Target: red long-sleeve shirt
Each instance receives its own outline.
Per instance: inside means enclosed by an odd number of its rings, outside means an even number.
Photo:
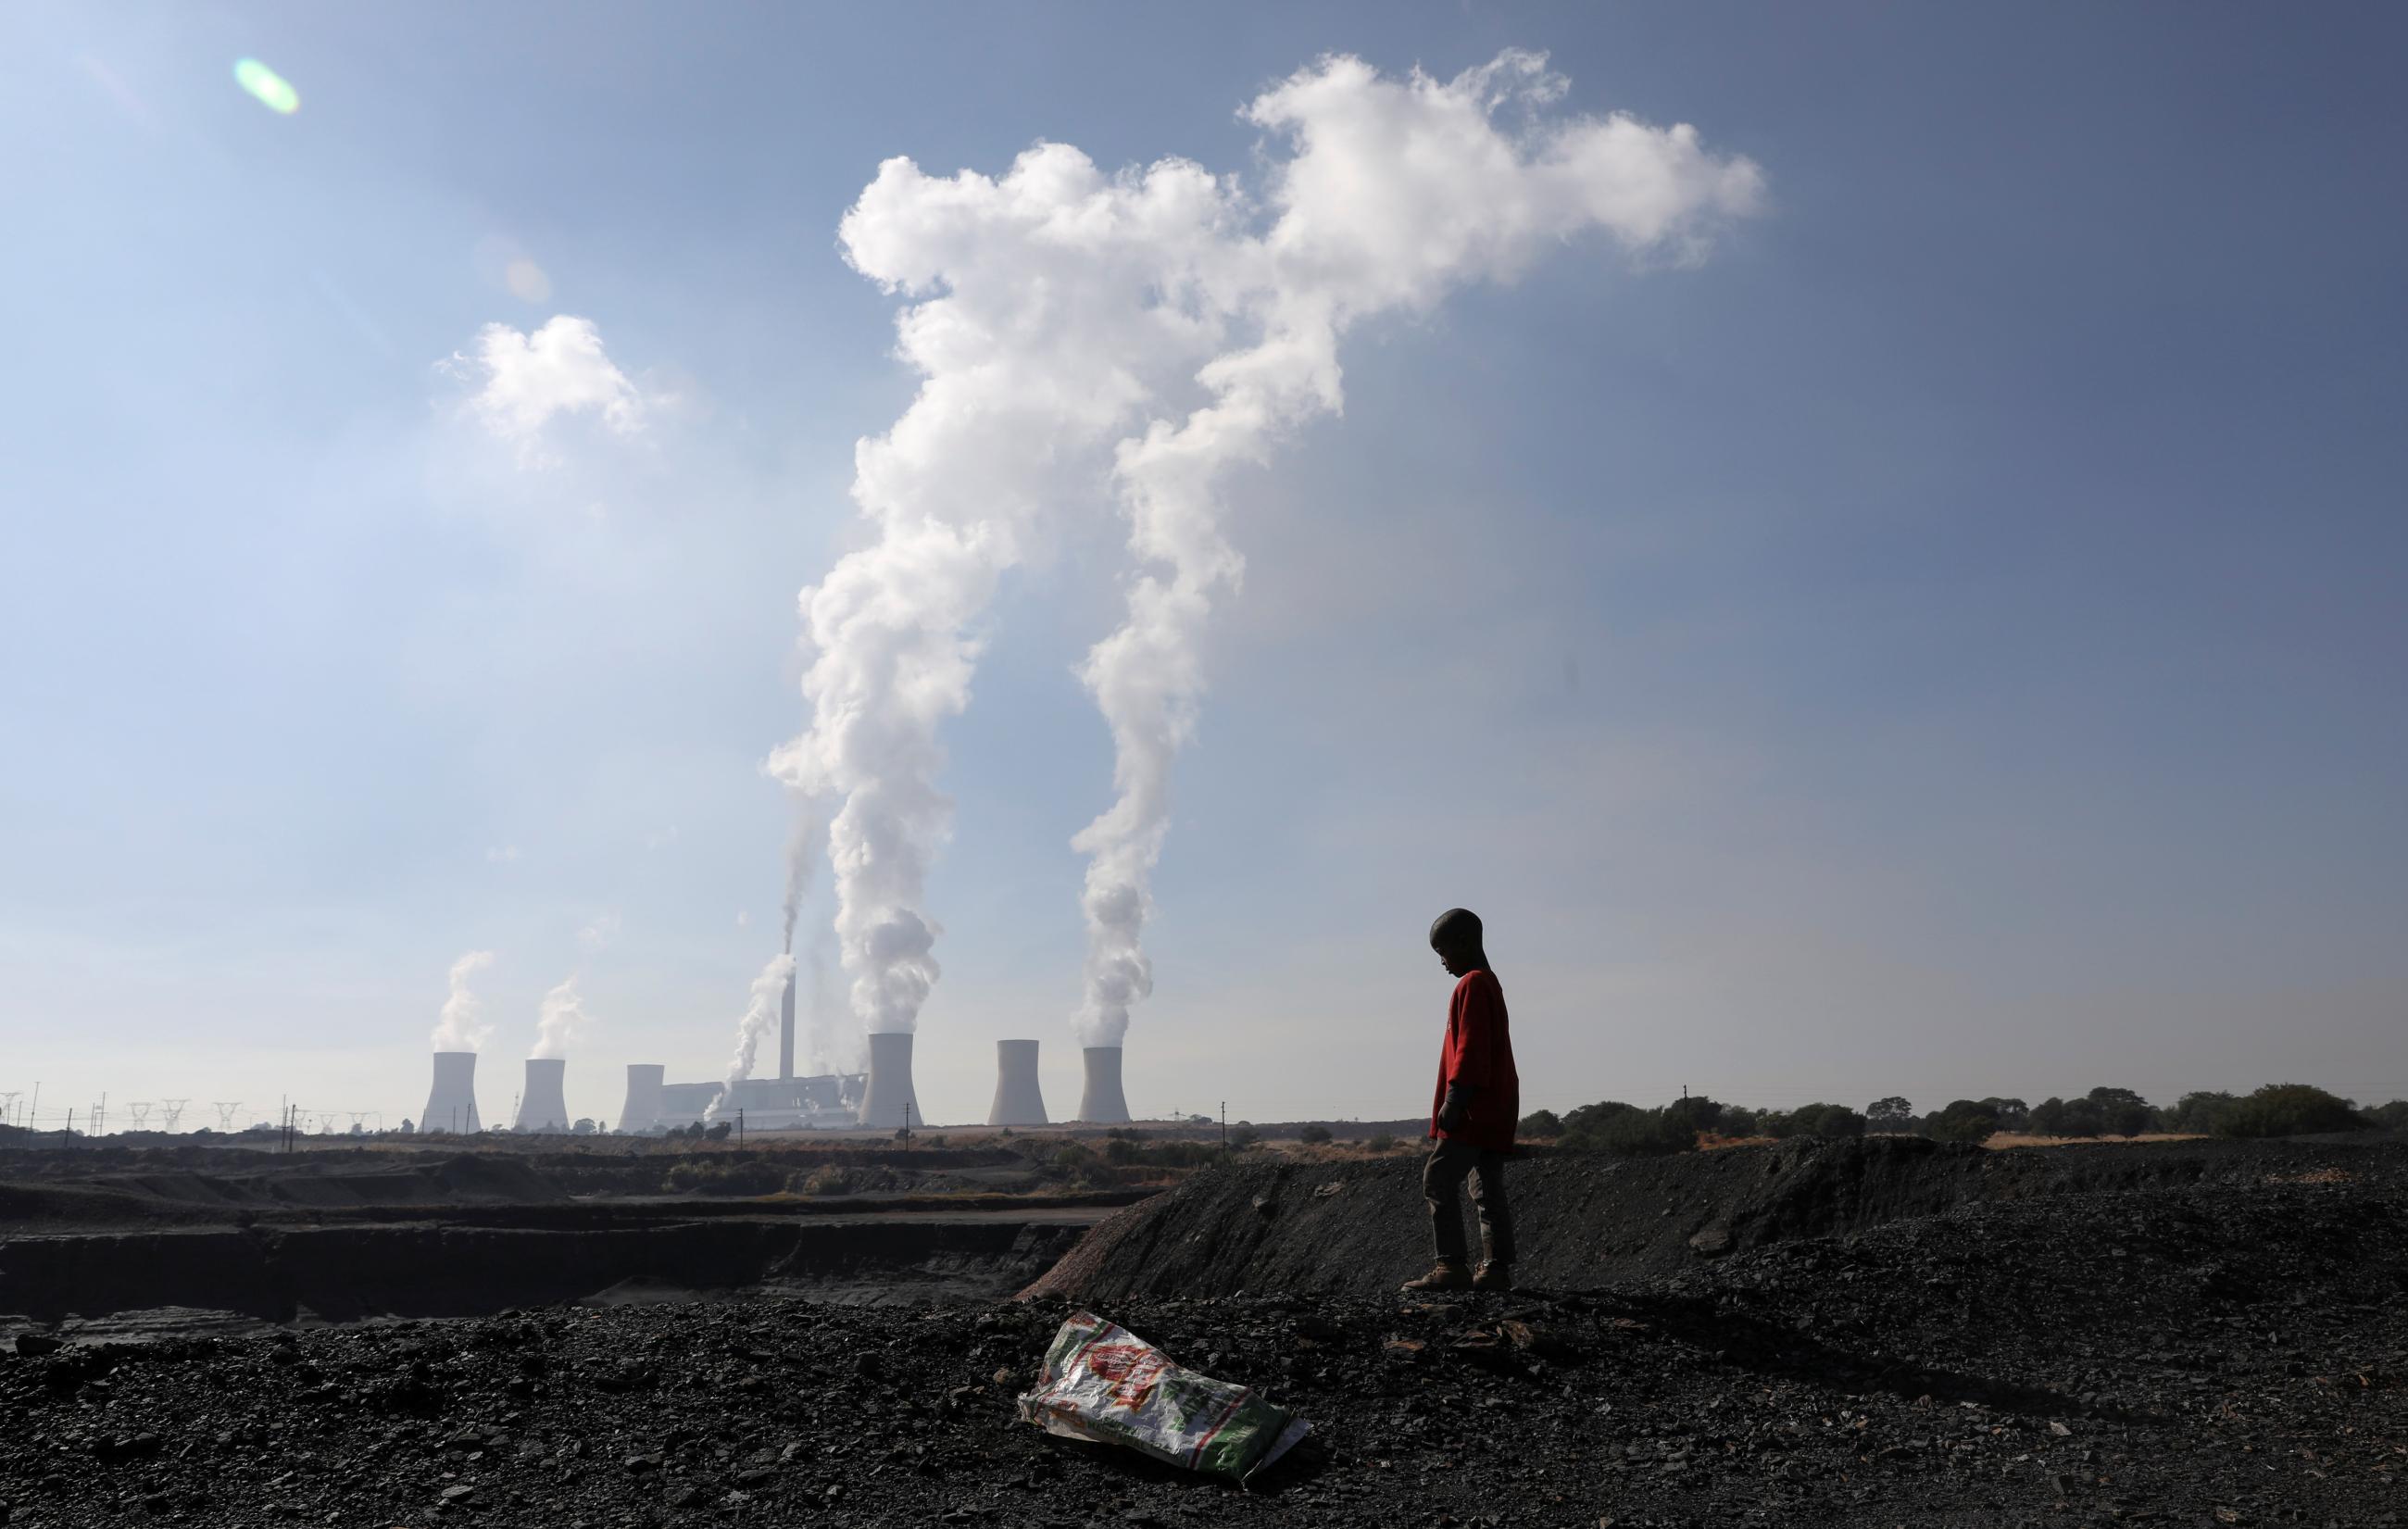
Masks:
[[[1465,1142],[1482,1149],[1502,1151],[1512,1148],[1518,1116],[1518,1081],[1510,1037],[1507,1010],[1498,979],[1486,969],[1476,969],[1461,977],[1451,998],[1428,1136]],[[1473,1087],[1462,1126],[1451,1131],[1440,1128],[1437,1119],[1451,1087],[1459,1083]]]

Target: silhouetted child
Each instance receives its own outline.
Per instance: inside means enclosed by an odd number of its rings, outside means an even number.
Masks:
[[[1482,922],[1469,910],[1455,907],[1439,917],[1428,936],[1446,971],[1458,979],[1451,999],[1428,1136],[1435,1142],[1425,1163],[1424,1184],[1432,1227],[1437,1261],[1428,1274],[1406,1283],[1404,1290],[1510,1290],[1514,1247],[1503,1168],[1513,1143],[1518,1115],[1518,1084],[1502,991],[1484,949]],[[1482,1259],[1476,1272],[1469,1266],[1457,1191],[1468,1174],[1481,1231]]]

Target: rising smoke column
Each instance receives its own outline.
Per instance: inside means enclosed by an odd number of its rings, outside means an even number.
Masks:
[[[538,1040],[529,1054],[532,1059],[554,1059],[566,1057],[568,1043],[592,1019],[584,1010],[577,988],[578,979],[574,974],[546,993],[539,1005]]]
[[[796,966],[792,955],[782,953],[772,958],[752,984],[747,1009],[739,1019],[738,1038],[722,1090],[706,1111],[705,1119],[716,1119],[731,1101],[737,1084],[751,1077],[762,1037],[774,1030],[779,1019],[780,1001]]]
[[[875,535],[798,598],[810,662],[801,686],[812,711],[810,730],[772,753],[769,768],[824,813],[837,905],[835,929],[853,1013],[867,1031],[909,1031],[939,974],[936,924],[923,907],[925,874],[949,828],[951,805],[934,784],[943,759],[937,730],[966,706],[981,644],[971,629],[1004,574],[1049,528],[1063,501],[1104,496],[1106,448],[1140,418],[1145,400],[1218,350],[1221,303],[1199,293],[1202,273],[1165,260],[1168,251],[1211,252],[1233,209],[1225,189],[1197,166],[1169,160],[1142,173],[1108,178],[1076,149],[1045,143],[1025,152],[999,180],[968,171],[937,180],[904,159],[888,160],[840,224],[847,260],[881,286],[913,298],[897,318],[898,352],[924,379],[912,404],[886,435],[857,443],[853,498]]]
[[[1216,483],[1231,464],[1261,458],[1282,434],[1340,405],[1338,339],[1352,324],[1383,312],[1425,310],[1455,284],[1512,278],[1547,246],[1595,227],[1634,250],[1696,256],[1717,222],[1754,205],[1761,178],[1747,161],[1707,156],[1690,127],[1651,128],[1626,117],[1542,119],[1564,88],[1535,55],[1512,51],[1451,81],[1385,79],[1356,59],[1332,56],[1280,83],[1242,112],[1288,153],[1269,163],[1268,221],[1237,183],[1176,159],[1107,177],[1075,148],[1039,143],[996,179],[968,171],[941,179],[891,159],[841,222],[841,244],[856,270],[910,300],[897,317],[898,354],[923,375],[915,401],[886,435],[858,443],[853,497],[875,536],[802,593],[811,728],[771,756],[771,769],[826,815],[839,951],[856,1016],[869,1031],[910,1030],[939,973],[924,880],[950,824],[937,730],[966,706],[980,646],[974,627],[1004,573],[1051,535],[1061,512],[1119,501],[1140,567],[1122,627],[1094,649],[1082,671],[1114,736],[1116,802],[1074,841],[1091,858],[1083,899],[1091,942],[1080,1029],[1088,1044],[1115,1044],[1151,979],[1139,941],[1167,825],[1168,772],[1202,693],[1197,639],[1214,600],[1242,566],[1221,532]]]
[[[1293,148],[1271,171],[1272,226],[1237,263],[1254,275],[1235,327],[1253,340],[1212,358],[1196,376],[1210,400],[1177,422],[1158,418],[1116,449],[1114,479],[1131,524],[1130,547],[1143,570],[1130,585],[1124,624],[1095,647],[1080,673],[1111,728],[1116,802],[1072,841],[1090,860],[1082,900],[1090,940],[1078,1030],[1084,1045],[1119,1046],[1132,1003],[1149,994],[1153,979],[1140,941],[1168,821],[1169,767],[1192,732],[1202,686],[1197,643],[1216,594],[1238,580],[1243,563],[1222,535],[1219,481],[1232,465],[1262,460],[1283,433],[1342,405],[1338,342],[1353,324],[1390,310],[1426,311],[1450,287],[1479,279],[1510,280],[1548,246],[1598,228],[1632,251],[1699,255],[1714,224],[1755,207],[1762,178],[1752,163],[1706,155],[1686,125],[1656,130],[1626,117],[1537,119],[1566,89],[1537,54],[1510,52],[1445,84],[1419,73],[1391,81],[1354,58],[1328,58],[1257,98],[1242,115]],[[1524,119],[1510,130],[1496,120],[1509,107]]]
[[[813,868],[825,850],[824,825],[809,802],[798,799],[786,848],[786,876],[781,904],[781,952],[792,953],[796,927],[811,881]]]
[[[449,991],[431,1037],[433,1050],[439,1051],[478,1051],[491,1032],[491,1025],[482,1019],[481,1002],[470,989],[470,979],[479,972],[491,966],[495,959],[493,951],[472,950],[457,958],[449,970]]]

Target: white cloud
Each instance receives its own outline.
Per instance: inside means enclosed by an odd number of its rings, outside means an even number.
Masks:
[[[595,414],[616,436],[633,436],[644,428],[648,402],[637,387],[607,355],[596,324],[582,317],[557,315],[529,334],[502,323],[489,323],[480,333],[471,351],[456,353],[439,368],[452,376],[479,384],[467,406],[494,436],[517,447],[522,466],[549,465],[553,460],[541,444],[548,424],[560,415]]]
[[[581,928],[577,936],[580,946],[588,952],[598,952],[615,939],[621,925],[620,916],[614,912],[605,912],[598,915]]]

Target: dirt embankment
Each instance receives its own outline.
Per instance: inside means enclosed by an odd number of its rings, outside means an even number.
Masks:
[[[437,1224],[193,1230],[0,1240],[0,1311],[43,1322],[171,1308],[289,1322],[303,1315],[334,1322],[385,1315],[456,1316],[588,1299],[631,1280],[686,1293],[774,1284],[810,1288],[831,1283],[891,1286],[893,1299],[998,1298],[1048,1265],[1080,1234],[1079,1224],[1012,1217],[895,1215],[810,1219],[731,1218],[566,1232]]]
[[[1539,1288],[1585,1289],[1674,1272],[1711,1259],[1799,1238],[1853,1233],[1970,1204],[2332,1173],[2371,1176],[2395,1187],[2408,1179],[2408,1143],[2186,1141],[2000,1152],[1901,1136],[1826,1143],[1792,1142],[1643,1161],[1558,1153],[1515,1162],[1508,1173],[1521,1242],[1517,1279]],[[1392,1159],[1353,1164],[1243,1163],[1201,1174],[1174,1190],[1108,1218],[1024,1293],[1094,1302],[1142,1294],[1226,1295],[1242,1293],[1379,1293],[1426,1266],[1430,1255],[1417,1160]]]

